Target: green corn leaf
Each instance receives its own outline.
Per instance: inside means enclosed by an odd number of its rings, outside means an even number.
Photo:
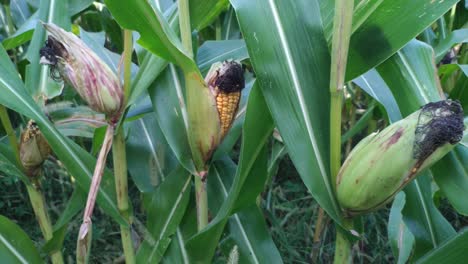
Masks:
[[[352,28],[353,34],[351,38],[346,79],[349,80],[353,79],[381,63],[395,53],[449,10],[459,0],[439,1],[415,0],[414,1],[398,0],[381,0],[377,1],[356,1]],[[324,1],[319,1],[327,41],[330,43],[331,39],[331,33],[333,26],[334,0],[326,0]]]
[[[262,90],[277,127],[289,151],[290,156],[304,183],[322,208],[337,222],[341,223],[341,212],[335,198],[329,172],[329,108],[330,96],[328,91],[329,79],[330,59],[327,44],[324,37],[320,17],[318,1],[299,1],[289,2],[268,0],[270,1],[232,0],[231,3],[236,11],[241,30],[245,39],[252,64],[257,76],[257,82]]]
[[[465,261],[468,257],[468,251],[466,250],[466,246],[468,243],[468,229],[465,228],[461,231],[455,236],[441,245],[437,248],[429,252],[418,260],[416,263],[419,264],[426,264],[449,263],[460,263]]]
[[[33,97],[36,102],[42,102],[48,99],[50,99],[61,94],[63,88],[63,84],[58,83],[50,78],[49,73],[49,66],[39,64],[40,56],[39,51],[44,45],[46,38],[46,31],[40,23],[36,23],[34,33],[27,54],[27,58],[31,64],[26,67],[26,80],[25,82],[28,93]],[[39,20],[48,23],[53,23],[67,30],[69,30],[71,26],[70,19],[67,8],[68,4],[67,1],[50,0],[40,1],[39,14]]]
[[[137,263],[158,263],[163,256],[171,241],[173,233],[176,233],[178,226],[184,215],[189,199],[192,176],[182,167],[179,167],[166,177],[156,191],[154,191],[150,197],[147,219],[148,219],[147,228],[152,237],[144,241],[140,247],[137,254]]]
[[[411,255],[414,244],[414,237],[403,220],[403,217],[401,212],[404,208],[406,197],[404,192],[400,192],[397,196],[396,194],[390,213],[388,223],[388,235],[391,247],[394,255],[397,259],[397,264],[403,264],[407,262]]]
[[[21,228],[17,225],[5,217],[0,215],[0,257],[4,263],[20,263],[24,264],[29,263],[44,263],[35,247],[33,242]]]

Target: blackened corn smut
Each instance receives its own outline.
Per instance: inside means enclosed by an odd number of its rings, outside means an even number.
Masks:
[[[245,86],[244,71],[241,65],[234,61],[225,61],[224,64],[228,67],[222,67],[226,70],[218,72],[218,76],[215,81],[214,86],[216,86],[222,91],[227,93],[241,91]]]

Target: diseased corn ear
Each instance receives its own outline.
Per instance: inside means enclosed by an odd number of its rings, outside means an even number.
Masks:
[[[25,130],[21,133],[20,150],[20,159],[28,177],[33,177],[37,176],[40,171],[43,162],[47,159],[51,152],[50,146],[42,134],[38,127],[34,121],[30,120]]]
[[[40,51],[41,58],[40,63],[50,65],[51,67],[51,78],[56,79],[62,78],[76,90],[83,100],[85,100],[92,109],[98,112],[104,113],[111,122],[115,122],[119,119],[124,106],[124,100],[123,91],[119,79],[116,75],[91,49],[87,47],[83,41],[73,34],[64,30],[53,24],[43,24],[49,35],[45,45]]]
[[[229,130],[235,118],[239,104],[241,95],[241,91],[245,86],[244,71],[242,68],[241,64],[235,61],[223,61],[225,62],[213,64],[206,78],[205,78],[216,100],[216,105],[218,110],[221,128],[221,139],[225,136]]]
[[[459,102],[450,100],[446,100],[424,105],[420,110],[403,119],[391,125],[379,133],[368,136],[357,145],[346,159],[338,174],[336,188],[338,200],[342,207],[348,215],[352,215],[371,211],[382,206],[393,199],[397,192],[405,186],[421,172],[435,163],[451,150],[462,139],[464,127],[463,122],[463,110]]]

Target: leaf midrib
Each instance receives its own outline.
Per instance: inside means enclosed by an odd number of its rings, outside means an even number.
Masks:
[[[274,0],[268,0],[270,10],[274,19],[275,25],[278,32],[281,45],[283,49],[287,64],[293,82],[293,86],[298,98],[301,111],[306,127],[307,132],[314,151],[322,178],[331,202],[335,211],[339,215],[340,211],[336,203],[326,170],[318,146],[310,119],[310,116],[307,109],[302,92],[302,87],[301,87],[290,49],[277,8],[275,4]]]
[[[9,243],[8,239],[6,239],[1,233],[0,235],[0,240],[5,246],[21,263],[28,264],[28,261],[24,259],[18,251]]]

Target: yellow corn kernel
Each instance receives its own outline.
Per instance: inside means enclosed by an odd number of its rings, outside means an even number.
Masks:
[[[219,115],[221,127],[221,136],[224,137],[228,131],[232,124],[235,118],[237,111],[240,99],[241,91],[229,92],[225,92],[218,89],[217,88],[218,92],[216,98],[217,107]]]
[[[234,61],[226,61],[213,64],[209,72],[205,78],[205,80],[215,98],[219,117],[221,131],[221,138],[223,138],[227,133],[235,118],[239,104],[241,93],[241,91],[245,86],[244,72],[241,63]]]

